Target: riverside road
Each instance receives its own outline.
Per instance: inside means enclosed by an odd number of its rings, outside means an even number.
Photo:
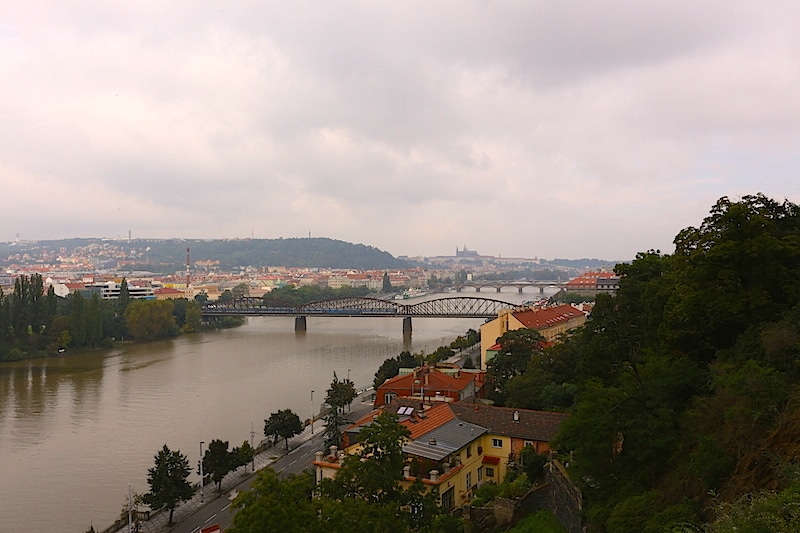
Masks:
[[[183,503],[175,509],[173,519],[175,525],[167,527],[169,512],[164,510],[153,514],[150,520],[139,522],[139,532],[144,533],[197,533],[203,528],[213,525],[219,525],[222,531],[231,526],[234,514],[231,507],[233,497],[240,492],[249,490],[255,478],[251,463],[228,474],[222,481],[222,491],[218,492],[215,485],[207,485],[204,489],[202,499],[199,489],[190,500]],[[289,440],[289,452],[280,441],[255,456],[255,467],[257,471],[270,466],[283,477],[292,474],[299,474],[311,467],[317,451],[323,449],[324,435],[324,426],[321,420],[314,423],[313,435],[310,426],[306,426],[302,433]],[[355,421],[372,409],[372,394],[367,391],[354,400],[346,417],[349,421]],[[124,525],[117,531],[124,532],[128,531],[128,526]],[[101,533],[110,533],[115,530],[111,528]]]

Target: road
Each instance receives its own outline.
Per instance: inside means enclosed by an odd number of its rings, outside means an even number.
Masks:
[[[248,469],[246,473],[240,474],[242,481],[232,486],[224,482],[225,491],[221,494],[217,493],[215,487],[207,486],[205,490],[205,502],[194,512],[168,531],[175,533],[197,533],[203,528],[213,524],[218,524],[223,531],[231,526],[234,514],[231,508],[232,500],[238,492],[249,490],[255,478],[254,474]],[[311,467],[315,457],[315,451],[323,449],[324,437],[321,420],[313,436],[298,444],[286,454],[272,462],[269,467],[274,469],[282,478],[292,474],[299,474]],[[367,394],[360,397],[356,400],[347,415],[348,420],[354,421],[373,409],[371,397]]]

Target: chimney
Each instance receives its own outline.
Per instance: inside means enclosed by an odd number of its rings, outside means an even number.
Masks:
[[[436,439],[434,438],[430,438],[429,441],[429,445],[435,446],[437,443]]]
[[[437,482],[438,480],[439,471],[437,470],[431,470],[429,473],[429,478],[431,482]]]
[[[410,478],[410,469],[411,469],[410,465],[405,465],[403,468],[403,472],[404,478]]]
[[[517,410],[516,409],[513,413],[513,421],[515,422],[519,422],[519,411]]]

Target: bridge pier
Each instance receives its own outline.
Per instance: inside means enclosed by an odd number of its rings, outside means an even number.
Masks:
[[[539,287],[540,294],[544,294],[544,287],[542,286],[543,287]],[[521,293],[521,290],[520,291]]]
[[[301,332],[299,331],[305,332],[307,328],[306,320],[306,316],[297,316],[295,319],[295,332]]]
[[[477,286],[475,288],[475,292],[478,293],[482,292],[481,291],[481,287]]]
[[[523,287],[518,287],[518,293],[521,294],[523,293]]]
[[[461,288],[460,286],[456,288],[456,292],[459,293],[462,291],[462,286]]]
[[[402,325],[403,337],[406,338],[406,337],[410,338],[412,334],[412,319],[409,315],[403,318],[403,327]]]
[[[497,293],[501,293],[501,291],[502,287],[497,287],[496,290]],[[520,291],[521,293],[521,290]]]

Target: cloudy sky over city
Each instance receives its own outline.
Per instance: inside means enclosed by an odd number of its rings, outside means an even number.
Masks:
[[[1,240],[78,237],[231,238],[327,237],[372,245],[396,255],[453,255],[456,246],[507,257],[628,259],[649,248],[672,252],[672,239],[683,227],[699,225],[718,198],[758,193],[800,204],[800,3],[793,1],[472,1],[164,1],[30,0],[5,4],[0,25],[0,181]]]

